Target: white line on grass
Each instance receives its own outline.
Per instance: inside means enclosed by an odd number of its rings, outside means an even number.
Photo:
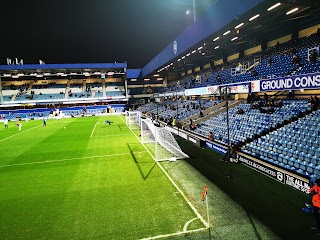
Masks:
[[[166,238],[174,236],[183,235],[191,233],[193,233],[207,230],[207,228],[199,228],[201,229],[190,230],[182,232],[179,232],[171,234],[158,235],[158,236],[151,237],[140,239],[143,240],[150,240],[159,239]]]
[[[97,122],[94,127],[90,136],[90,138],[91,138],[95,130],[97,124],[99,124],[99,122]]]
[[[97,136],[93,137],[95,138],[99,138],[114,137],[128,136],[132,136],[131,132],[130,134],[125,134],[111,135]]]
[[[195,220],[199,219],[198,218],[194,218],[190,220],[184,225],[183,231],[185,231],[183,232],[187,231],[188,225]]]
[[[143,146],[149,154],[154,160],[167,177],[170,181],[183,197],[188,204],[197,216],[207,228],[209,226],[208,224],[200,214],[197,210],[187,198],[180,188],[178,186],[173,180],[170,176],[161,165],[153,156],[150,152],[140,140],[138,136],[128,127],[129,129]],[[191,231],[186,231],[188,232],[181,232],[165,235],[160,235],[163,236],[168,236],[181,235]],[[153,239],[162,238],[157,236],[152,238],[146,238],[149,239]],[[202,228],[199,230],[208,229],[206,228]],[[123,122],[125,123],[125,121],[120,117]]]
[[[43,125],[39,125],[37,126],[36,126],[27,130],[19,132],[19,133],[13,135],[6,138],[0,140],[0,142],[4,141],[18,135],[31,130],[41,126]]]
[[[76,158],[65,159],[55,160],[50,160],[38,162],[22,163],[12,164],[4,165],[0,165],[0,168],[11,167],[18,166],[31,165],[38,164],[53,163],[62,162],[78,160],[88,159],[97,158],[109,157],[118,156],[126,155],[130,155],[133,153],[123,153],[119,154],[111,154],[95,156],[82,157]],[[147,151],[142,151],[140,152],[134,152],[137,153],[144,153]]]

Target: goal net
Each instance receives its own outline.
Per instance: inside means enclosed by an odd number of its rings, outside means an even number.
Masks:
[[[126,114],[126,122],[127,126],[131,129],[140,129],[141,123],[141,112],[137,111],[127,111]]]
[[[189,156],[183,152],[170,131],[162,127],[158,127],[154,125],[151,119],[147,118],[148,119],[141,119],[141,141],[153,155],[157,161],[166,161],[164,160],[174,161],[178,159],[188,158]]]

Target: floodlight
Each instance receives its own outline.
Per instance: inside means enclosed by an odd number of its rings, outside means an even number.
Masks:
[[[298,11],[298,8],[295,8],[291,10],[286,13],[286,15],[288,15],[297,11]]]
[[[230,30],[229,30],[224,33],[223,34],[224,36],[230,33]]]
[[[251,21],[259,17],[261,15],[259,14],[258,14],[254,16],[249,19],[249,21]]]
[[[245,24],[243,23],[238,24],[235,28],[235,29],[239,28]]]
[[[281,3],[279,2],[274,5],[268,8],[267,11],[270,11],[275,8],[281,5]]]

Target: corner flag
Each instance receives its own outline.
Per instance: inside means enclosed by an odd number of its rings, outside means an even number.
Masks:
[[[204,200],[207,195],[207,187],[205,184],[204,189],[204,190],[202,194],[202,201],[204,201]]]

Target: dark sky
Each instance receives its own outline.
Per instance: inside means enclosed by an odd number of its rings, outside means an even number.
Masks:
[[[6,64],[6,58],[24,58],[24,64],[35,64],[40,59],[48,63],[93,63],[122,62],[127,61],[129,68],[141,68],[180,34],[193,21],[192,8],[192,0],[67,0],[17,1],[11,0],[1,2],[0,6],[1,10],[1,35],[0,64]],[[200,12],[207,8],[212,0],[196,0],[197,11]],[[191,9],[191,15],[186,15],[186,9]]]

